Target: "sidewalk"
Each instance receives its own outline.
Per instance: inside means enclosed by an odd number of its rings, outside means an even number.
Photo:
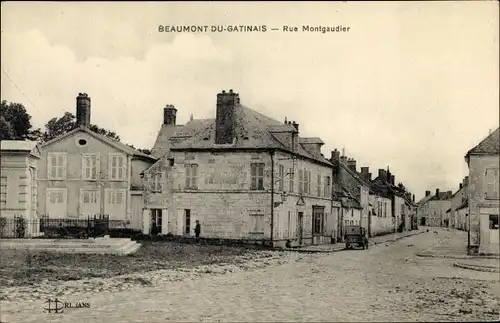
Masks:
[[[345,243],[338,243],[334,244],[312,245],[290,249],[286,249],[291,251],[309,253],[328,253],[337,252],[345,249]],[[399,233],[393,233],[381,236],[374,237],[369,239],[369,246],[389,242],[394,242],[401,239],[418,234],[425,233],[427,228],[422,228],[417,230]]]
[[[436,245],[417,254],[417,256],[422,257],[440,258],[457,259],[465,260],[470,259],[480,259],[485,260],[490,259],[499,259],[499,256],[472,256],[467,254],[467,232],[456,230],[447,230],[440,228],[429,228],[429,232],[443,236],[443,239]]]

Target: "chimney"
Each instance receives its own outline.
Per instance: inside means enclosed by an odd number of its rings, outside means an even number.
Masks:
[[[415,194],[413,194],[412,199],[413,203],[415,203]]]
[[[459,183],[459,190],[463,188],[463,183]]]
[[[369,167],[361,167],[360,169],[361,177],[363,180],[367,181],[371,180],[369,178],[370,174],[369,171]]]
[[[234,137],[234,119],[235,107],[239,105],[240,102],[239,95],[231,90],[227,93],[223,89],[222,93],[217,94],[216,122],[215,144],[232,144]]]
[[[294,126],[298,133],[299,129],[299,124],[294,121],[292,121],[292,125]]]
[[[435,196],[436,194],[436,197],[439,197],[439,192],[440,192],[438,188],[436,190]]]
[[[453,195],[453,192],[451,191],[447,191],[447,197],[448,199],[452,197],[451,196]]]
[[[338,162],[340,159],[340,150],[339,152],[336,148],[334,151],[331,151],[331,161],[334,162]]]
[[[354,159],[349,159],[347,162],[347,166],[354,172],[356,172],[356,160]]]
[[[342,163],[347,164],[347,160],[348,160],[347,156],[342,156],[341,155],[340,160]]]
[[[430,195],[431,193],[431,191],[426,191],[425,194],[426,197]]]
[[[390,183],[391,185],[395,185],[395,175],[390,175]]]
[[[81,126],[88,127],[90,126],[91,102],[91,100],[89,96],[85,93],[79,93],[79,94],[76,99],[76,122],[77,126]]]
[[[382,169],[379,169],[378,172],[378,176],[383,179],[386,180],[387,176],[386,170]]]
[[[463,181],[463,186],[468,186],[469,182],[468,184],[469,180],[469,176],[466,176]]]
[[[372,179],[372,173],[368,173],[367,179],[369,180],[367,181],[371,181]]]
[[[176,125],[176,115],[177,109],[172,105],[166,105],[166,106],[164,109],[164,120],[163,124],[168,125]]]

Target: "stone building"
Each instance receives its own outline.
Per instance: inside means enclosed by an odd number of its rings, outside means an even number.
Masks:
[[[333,196],[334,200],[339,201],[341,205],[338,222],[339,226],[337,230],[339,233],[339,237],[343,237],[345,226],[354,225],[359,225],[365,228],[369,232],[368,208],[369,182],[365,181],[357,171],[355,159],[344,156],[340,156],[340,152],[336,148],[331,154],[330,162],[333,164],[333,171],[332,176],[334,185]],[[363,171],[368,169],[362,166]]]
[[[450,208],[447,212],[449,215],[450,223],[450,227],[461,230],[466,230],[467,226],[468,218],[467,213],[461,212],[459,211],[465,208],[464,206],[467,202],[467,195],[468,179],[467,175],[460,184],[458,190],[452,195]]]
[[[426,191],[426,195],[423,199],[418,202],[418,213],[420,224],[423,225],[437,227],[448,227],[449,220],[446,212],[451,206],[452,191],[442,192],[437,188],[434,195],[430,195],[430,191]]]
[[[36,142],[29,141],[7,140],[0,141],[1,148],[0,177],[0,216],[11,223],[15,217],[23,217],[26,221],[26,227],[25,236],[32,237],[39,235],[39,230],[37,208],[37,171],[40,158],[40,151]],[[14,236],[13,227],[6,222],[5,225],[0,228],[2,237]]]
[[[479,253],[488,254],[499,254],[499,222],[500,194],[499,185],[500,177],[499,173],[500,155],[500,145],[499,130],[498,128],[476,146],[467,152],[465,159],[468,165],[469,171],[469,183],[467,191],[468,199],[468,208],[470,219],[470,244],[479,247]]]
[[[156,158],[142,153],[120,142],[95,132],[89,129],[91,117],[91,98],[86,94],[80,93],[76,99],[76,128],[41,145],[41,158],[38,171],[38,193],[40,197],[38,205],[40,215],[45,215],[51,218],[84,218],[95,215],[108,215],[112,226],[133,228],[141,230],[142,224],[142,211],[143,207],[142,186],[142,181],[139,174],[155,162]]]
[[[287,244],[292,245],[330,243],[336,227],[336,216],[332,216],[332,165],[321,153],[322,140],[318,138],[304,138],[299,136],[299,124],[287,120],[283,123],[263,115],[241,104],[239,95],[231,90],[217,94],[216,114],[215,119],[200,120],[194,119],[181,126],[176,124],[176,108],[168,105],[164,110],[164,120],[152,153],[161,159],[144,172],[146,192],[144,216],[144,232],[149,233],[153,231],[167,234],[192,236],[196,219],[201,223],[201,237],[236,239],[257,243],[266,243],[278,246]]]

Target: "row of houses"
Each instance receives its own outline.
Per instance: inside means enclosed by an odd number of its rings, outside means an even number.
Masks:
[[[79,93],[76,102],[77,128],[42,145],[28,142],[2,141],[1,205],[2,216],[10,217],[21,214],[29,219],[37,219],[44,215],[54,218],[78,218],[94,214],[106,214],[114,221],[143,232],[179,235],[193,235],[195,220],[201,221],[202,236],[265,242],[277,246],[331,243],[341,241],[346,225],[360,225],[365,227],[371,236],[412,229],[416,223],[415,197],[401,183],[397,184],[389,169],[379,169],[374,180],[367,166],[358,171],[356,161],[334,149],[328,159],[320,152],[324,142],[318,137],[303,137],[299,135],[299,124],[294,121],[278,121],[261,114],[242,104],[238,94],[230,90],[217,94],[215,119],[192,119],[183,125],[177,124],[177,110],[172,104],[163,108],[163,122],[150,155],[90,130],[91,100],[87,94]]]
[[[500,179],[499,175],[500,161],[500,129],[499,127],[478,144],[467,152],[465,156],[465,161],[468,165],[469,173],[459,184],[456,192],[439,192],[438,188],[433,196],[428,190],[425,197],[417,203],[418,207],[417,212],[419,220],[423,225],[446,227],[462,230],[469,232],[468,239],[468,247],[477,248],[478,252],[484,254],[499,254],[500,243],[499,238],[500,193],[499,186]]]

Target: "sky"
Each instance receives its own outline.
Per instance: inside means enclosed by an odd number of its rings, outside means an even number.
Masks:
[[[91,122],[117,133],[124,142],[139,148],[152,148],[163,119],[163,106],[173,104],[177,109],[177,124],[188,122],[191,113],[196,118],[215,118],[216,93],[231,89],[240,94],[242,104],[280,121],[293,120],[300,124],[300,137],[321,137],[325,144],[321,151],[328,158],[332,149],[345,149],[345,155],[356,160],[358,167],[368,166],[374,178],[380,168],[388,168],[419,200],[427,190],[455,191],[468,171],[463,155],[499,126],[499,6],[497,1],[448,2],[218,2],[70,3],[1,2],[1,99],[24,104],[31,115],[34,127],[43,127],[50,118],[62,116],[65,111],[75,113],[76,96],[81,92],[88,93],[92,100]],[[191,33],[159,32],[159,25],[231,26],[248,25],[266,26],[267,32],[213,32]],[[302,31],[302,25],[351,27],[347,33],[323,33]],[[282,32],[283,26],[297,26],[300,32]]]

